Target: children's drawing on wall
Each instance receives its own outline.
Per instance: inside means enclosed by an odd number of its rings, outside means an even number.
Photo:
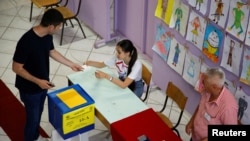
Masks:
[[[238,38],[242,41],[244,40],[246,32],[247,26],[248,18],[247,18],[249,14],[249,8],[243,3],[238,0],[231,0],[230,4],[229,15],[233,15],[229,17],[226,30],[230,33]]]
[[[175,0],[174,7],[174,12],[173,10],[170,22],[170,27],[175,29],[177,31],[183,36],[185,35],[186,31],[186,27],[188,19],[189,9],[189,7],[183,3],[182,2],[181,0]]]
[[[181,20],[183,17],[183,12],[181,6],[181,1],[179,1],[179,6],[176,8],[174,13],[176,17],[175,24],[174,28],[179,32],[180,32],[180,26]]]
[[[174,4],[174,0],[158,0],[157,6],[155,12],[155,16],[162,20],[168,25],[169,25],[172,12],[172,11]]]
[[[243,52],[244,52],[243,60],[242,69],[240,80],[242,82],[248,85],[250,85],[250,49],[249,49],[246,47],[245,47]]]
[[[229,4],[228,0],[212,0],[212,2],[210,2],[209,19],[210,19],[215,23],[222,27],[223,29],[225,26],[225,25],[228,13],[229,8]]]
[[[203,42],[204,36],[204,31],[206,30],[204,30],[206,26],[206,22],[204,18],[200,16],[196,13],[193,11],[191,11],[188,24],[188,27],[186,39],[187,40],[191,42],[197,47],[198,47],[201,51]]]
[[[246,99],[246,96],[245,95],[241,97],[239,97],[238,102],[239,107],[238,114],[238,119],[241,120],[242,120],[244,114],[247,109],[248,105],[248,103]]]
[[[249,18],[247,31],[245,40],[245,44],[249,46],[250,46],[250,18]]]
[[[238,88],[236,92],[235,97],[238,102],[238,120],[240,120],[242,124],[250,124],[250,96],[249,96],[245,93],[243,89]]]
[[[202,51],[204,55],[208,57],[212,62],[217,63],[219,60],[219,54],[222,41],[224,37],[224,35],[221,30],[217,27],[209,23],[206,28],[205,35],[204,34],[204,39]]]
[[[171,43],[171,39],[172,41],[173,36],[170,31],[166,31],[166,29],[160,24],[157,25],[156,39],[155,43],[152,49],[166,62],[167,60],[168,55]]]
[[[240,75],[240,74],[239,70],[242,56],[243,46],[243,45],[236,40],[233,39],[228,35],[226,36],[225,37],[223,51],[221,65],[223,67],[229,71],[233,73],[238,76]]]
[[[155,16],[158,17],[158,18],[163,20],[164,22],[165,18],[167,7],[168,0],[158,0],[157,6],[155,12]]]
[[[180,52],[181,52],[179,47],[179,43],[176,43],[176,44],[175,48],[174,46],[175,50],[173,59],[172,64],[173,66],[174,64],[175,68],[178,63],[179,57]]]
[[[185,80],[190,84],[194,87],[199,77],[200,70],[201,64],[201,62],[199,58],[189,52],[187,52],[185,56],[185,62],[184,66],[183,75],[184,80]]]
[[[179,42],[178,43],[174,37],[172,40],[172,41],[169,54],[167,62],[168,65],[178,73],[181,75],[182,75],[183,68],[184,62],[186,51],[186,50]]]
[[[196,10],[200,12],[204,15],[206,14],[207,8],[208,0],[188,0],[188,1],[191,6],[196,8]]]
[[[199,71],[199,76],[196,83],[194,87],[194,89],[200,93],[202,93],[204,89],[203,78],[204,80],[204,74],[209,68],[209,66],[203,62],[201,62],[200,73]]]
[[[229,49],[227,57],[226,61],[227,59],[227,63],[226,64],[231,67],[232,67],[233,57],[233,51],[235,47],[235,41],[231,39],[230,42]]]
[[[165,25],[164,27],[162,23],[158,23],[156,27],[156,34],[155,41],[156,41],[160,40],[162,33],[163,35],[166,31],[166,29]]]
[[[167,4],[168,0],[162,0],[161,8],[162,8],[161,14],[161,18],[164,19],[165,19],[166,15],[167,8]]]
[[[227,79],[225,79],[225,86],[234,96],[235,94],[237,89],[236,85],[234,81],[231,81]]]

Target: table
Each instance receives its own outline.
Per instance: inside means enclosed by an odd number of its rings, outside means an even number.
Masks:
[[[139,137],[143,135],[145,135],[149,140],[150,141],[181,141],[181,139],[168,127],[166,125],[155,112],[153,109],[148,109],[131,116],[118,121],[111,124],[111,132],[113,141],[139,141],[138,138]]]
[[[110,80],[102,79],[97,79],[94,74],[94,73],[97,69],[98,68],[88,66],[88,67],[84,69],[84,71],[74,73],[67,76],[68,79],[70,83],[77,84],[77,83],[94,99],[95,103],[95,114],[98,119],[109,129],[110,129],[110,124],[111,124],[117,121],[125,118],[147,109],[149,109],[149,107],[144,103],[128,88],[123,89],[109,81]],[[105,67],[100,69],[101,70],[113,76],[113,77],[117,77],[114,72],[112,72],[110,68]]]
[[[97,79],[94,74],[97,68],[91,67],[86,67],[83,72],[78,72],[71,74],[67,76],[69,83],[74,84],[78,83],[95,101],[95,114],[98,119],[111,131],[113,141],[138,141],[137,137],[144,134],[148,136],[151,141],[182,141],[160,118],[159,116],[140,99],[128,88],[123,89],[106,79]],[[99,69],[105,72],[114,77],[118,77],[108,68],[106,67]]]

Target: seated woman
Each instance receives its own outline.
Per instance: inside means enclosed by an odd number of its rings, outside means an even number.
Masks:
[[[116,55],[111,58],[108,60],[103,62],[91,61],[87,61],[83,64],[87,65],[92,66],[99,68],[105,67],[107,66],[111,67],[115,66],[117,70],[119,75],[119,80],[118,78],[114,78],[108,74],[104,72],[100,71],[96,71],[95,76],[98,78],[104,78],[109,80],[115,84],[123,88],[129,87],[139,98],[142,96],[143,92],[142,71],[142,63],[138,60],[137,55],[138,57],[137,51],[133,44],[130,40],[125,39],[117,43],[116,48]]]

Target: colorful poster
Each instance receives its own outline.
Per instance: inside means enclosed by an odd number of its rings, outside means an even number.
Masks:
[[[181,75],[182,75],[184,62],[186,52],[186,48],[185,50],[184,46],[177,42],[175,38],[173,38],[170,49],[169,56],[167,62],[168,65],[178,73]]]
[[[168,25],[169,25],[171,16],[172,14],[172,12],[174,4],[174,0],[158,0],[157,6],[155,12],[155,16],[162,20]]]
[[[166,31],[166,29],[160,24],[157,25],[156,34],[156,40],[154,45],[152,49],[166,62],[168,57],[169,52],[171,44],[171,41],[173,37],[171,36],[173,36],[170,31]]]
[[[239,70],[242,56],[243,46],[242,44],[237,41],[233,39],[228,35],[229,36],[225,36],[223,51],[221,65],[223,67],[229,71],[233,73],[238,76],[240,75],[240,74]]]
[[[207,0],[188,0],[189,4],[193,7],[195,7],[196,10],[200,12],[204,15],[206,14],[208,2]]]
[[[249,49],[246,47],[245,46],[243,53],[244,51],[243,62],[242,66],[243,66],[241,74],[240,81],[248,85],[250,85],[250,49]]]
[[[217,27],[210,23],[209,23],[206,28],[205,35],[204,34],[204,39],[202,51],[204,55],[208,57],[212,62],[217,63],[218,63],[219,59],[220,48],[223,40],[224,36],[223,32]]]
[[[202,46],[204,37],[204,33],[207,21],[202,17],[200,16],[192,10],[191,11],[189,19],[187,33],[186,40],[190,41],[191,42],[198,48],[201,50],[202,50]]]
[[[238,103],[239,108],[238,111],[238,118],[241,122],[242,124],[249,125],[250,123],[250,96],[249,96],[245,93],[243,89],[237,89],[235,96],[236,99]]]
[[[184,66],[183,75],[184,80],[185,80],[190,84],[194,87],[199,77],[201,64],[201,60],[197,57],[189,52],[187,52],[185,56],[185,62]]]
[[[209,19],[218,25],[223,28],[225,28],[225,25],[228,14],[229,8],[229,4],[231,4],[227,1],[229,0],[215,0],[214,2],[210,2]]]
[[[229,15],[231,15],[233,16],[229,16],[228,20],[227,25],[226,31],[230,33],[242,41],[245,39],[246,32],[248,19],[249,13],[249,7],[239,0],[231,0],[230,4]]]
[[[174,5],[174,11],[172,13],[170,23],[170,28],[174,28],[177,31],[184,37],[186,33],[186,26],[188,21],[189,13],[189,7],[183,3],[182,2],[181,0],[175,0]]]

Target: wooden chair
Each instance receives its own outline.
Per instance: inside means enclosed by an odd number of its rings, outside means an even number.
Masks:
[[[150,85],[151,79],[152,74],[144,64],[142,64],[142,79],[144,83],[144,86],[146,83],[147,89],[146,87],[146,92],[144,98],[142,98],[142,101],[145,101],[147,99],[149,92]]]
[[[86,38],[86,36],[84,32],[80,22],[78,18],[77,17],[80,11],[82,0],[79,0],[78,2],[78,6],[76,12],[74,12],[69,8],[67,7],[68,1],[69,0],[66,0],[65,4],[62,6],[57,7],[54,9],[56,9],[62,13],[64,20],[62,28],[60,43],[60,45],[62,45],[62,41],[64,32],[64,27],[66,23],[67,20],[69,20],[72,26],[73,27],[74,27],[71,21],[71,19],[75,19],[77,21],[80,28],[83,34],[84,38]]]
[[[180,137],[179,130],[178,132],[177,128],[180,123],[185,107],[188,98],[183,94],[183,93],[180,89],[171,82],[169,82],[167,88],[166,93],[166,97],[164,103],[164,104],[161,110],[157,112],[158,116],[173,130],[176,132],[179,137]],[[175,121],[171,121],[170,119],[171,115],[171,111],[174,110],[173,107],[173,103],[175,103],[178,107],[180,110],[177,120],[177,122]],[[167,105],[168,99],[171,98],[173,102],[172,103],[170,110],[169,117],[166,116],[163,112],[165,109]]]
[[[50,7],[57,6],[58,8],[59,4],[63,1],[61,0],[31,0],[31,4],[30,15],[30,22],[32,18],[33,4],[34,4],[39,8],[45,7],[46,9]]]

